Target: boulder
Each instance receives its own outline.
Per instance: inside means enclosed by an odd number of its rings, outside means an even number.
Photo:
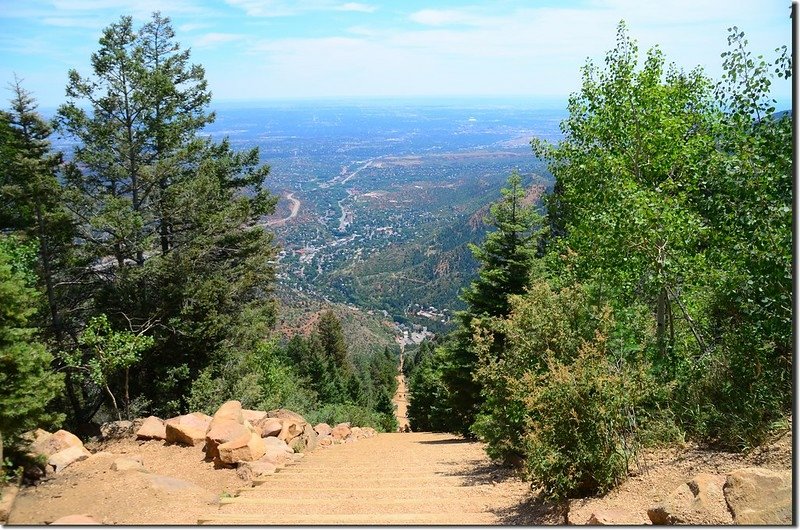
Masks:
[[[243,480],[252,480],[258,477],[270,475],[274,474],[277,469],[277,465],[269,461],[259,460],[258,461],[248,462],[240,462],[237,466],[237,476]]]
[[[245,421],[249,421],[253,426],[262,419],[267,417],[267,412],[263,411],[259,411],[246,409],[242,409],[242,415]]]
[[[191,446],[196,446],[202,444],[205,440],[206,429],[176,422],[171,424],[167,420],[165,429],[166,433],[166,441],[169,443]]]
[[[219,459],[223,464],[233,465],[243,461],[254,461],[259,459],[266,453],[267,445],[264,439],[257,434],[248,432],[248,436],[243,436],[233,441],[218,445]]]
[[[109,440],[125,438],[133,434],[134,428],[134,424],[132,421],[124,420],[118,421],[106,422],[100,426],[101,438],[103,440]]]
[[[327,436],[322,436],[318,437],[318,443],[317,441],[318,446],[323,447],[327,447],[332,445],[333,441],[332,437],[329,435],[325,435]]]
[[[166,440],[166,426],[163,420],[155,416],[150,416],[144,420],[141,426],[136,433],[136,438],[146,440],[154,439],[155,440]]]
[[[74,514],[61,517],[52,522],[51,525],[99,525],[102,524],[87,514]]]
[[[300,437],[303,442],[303,447],[302,452],[308,452],[312,451],[317,448],[318,440],[318,436],[315,430],[311,426],[310,424],[306,423],[303,428],[303,432]]]
[[[57,452],[49,456],[47,464],[47,472],[60,473],[64,469],[74,463],[86,459],[92,454],[81,445],[80,447],[72,446]]]
[[[315,426],[314,427],[315,432],[321,437],[326,436],[331,434],[332,428],[326,423],[320,423]]]
[[[82,441],[76,435],[64,430],[60,430],[50,434],[45,431],[38,432],[38,436],[31,446],[31,449],[34,453],[43,455],[48,457],[68,448],[75,447],[82,449],[84,448]]]
[[[278,438],[274,437],[264,438],[264,440],[266,447],[279,449],[292,454],[293,450],[283,441]]]
[[[731,525],[732,521],[726,505],[723,493],[723,486],[725,482],[725,475],[703,474],[698,475],[677,488],[662,502],[648,509],[647,514],[653,524],[727,525]]]
[[[235,400],[231,400],[222,404],[213,415],[213,420],[224,421],[233,421],[240,424],[244,423],[244,418],[242,410],[241,402]]]
[[[165,425],[181,425],[191,427],[204,433],[208,430],[212,418],[211,417],[201,413],[193,413],[172,418],[165,421]]]
[[[112,463],[110,469],[114,471],[128,471],[132,470],[145,472],[146,471],[143,464],[143,458],[139,455],[125,455],[127,456],[116,458]]]
[[[255,429],[259,432],[262,437],[277,437],[283,429],[283,424],[281,420],[277,418],[271,418],[266,416],[254,424]]]
[[[350,435],[351,431],[349,423],[339,423],[332,429],[331,434],[334,440],[344,440]]]
[[[749,525],[792,525],[792,470],[776,471],[760,468],[746,468],[733,471],[727,475],[724,487],[725,499],[733,517],[734,524]]]
[[[218,447],[223,444],[243,438],[249,440],[251,432],[245,425],[231,420],[220,420],[215,418],[211,423],[208,431],[205,436],[206,445],[205,447],[207,460],[216,460],[220,459]]]
[[[306,422],[305,418],[299,414],[287,409],[275,409],[267,412],[267,417],[283,419],[292,419],[301,422]]]
[[[350,436],[351,436],[357,439],[361,439],[365,438],[365,435],[363,431],[360,427],[352,427],[351,430]]]
[[[282,428],[277,437],[278,438],[289,444],[296,438],[303,433],[303,426],[307,423],[291,419],[282,419]]]

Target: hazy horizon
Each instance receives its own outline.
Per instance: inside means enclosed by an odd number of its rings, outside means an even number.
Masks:
[[[175,1],[167,4],[156,0],[0,0],[0,76],[7,84],[17,75],[44,107],[53,108],[63,102],[68,70],[73,68],[83,75],[91,74],[90,55],[97,50],[101,31],[125,14],[131,15],[137,28],[157,9],[172,20],[177,42],[192,51],[191,61],[204,67],[215,104],[290,101],[385,99],[529,98],[533,100],[565,101],[569,94],[580,90],[581,68],[589,58],[599,64],[614,45],[617,24],[624,19],[632,38],[638,41],[641,57],[653,45],[660,46],[667,60],[686,70],[701,66],[711,78],[718,79],[722,73],[720,53],[727,49],[727,28],[735,25],[746,32],[752,54],[773,58],[777,47],[791,45],[790,3],[783,0],[669,0],[652,4],[631,0],[580,0],[533,2],[509,0],[503,2],[446,0],[432,5],[421,0],[410,0],[401,5],[379,1],[308,0],[300,3],[277,0]],[[783,102],[791,100],[791,83],[774,83],[772,96]]]

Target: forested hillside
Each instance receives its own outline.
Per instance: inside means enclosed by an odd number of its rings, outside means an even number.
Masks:
[[[81,433],[89,423],[154,414],[167,417],[192,410],[211,411],[232,397],[253,408],[292,407],[306,416],[334,423],[349,420],[389,430],[395,428],[390,399],[395,387],[396,354],[390,349],[350,351],[337,316],[327,311],[305,338],[285,339],[275,331],[276,311],[274,288],[276,247],[262,220],[274,210],[276,199],[264,186],[270,167],[261,163],[257,148],[236,152],[227,140],[214,141],[200,131],[215,119],[203,68],[190,62],[190,53],[178,44],[169,19],[157,13],[138,29],[126,15],[104,30],[88,74],[70,70],[67,98],[50,124],[38,114],[35,98],[15,79],[11,108],[0,114],[0,231],[0,264],[4,313],[0,335],[0,433],[9,441],[28,428],[61,423]],[[74,147],[68,158],[49,147],[54,131]]]
[[[518,177],[511,176],[503,197],[492,209],[494,230],[472,251],[480,263],[479,276],[462,295],[467,307],[458,316],[458,327],[435,348],[420,349],[410,370],[411,427],[457,431],[486,440],[489,455],[525,466],[528,475],[552,499],[608,490],[621,480],[641,448],[688,439],[725,450],[743,450],[759,445],[772,430],[785,424],[792,407],[792,114],[778,111],[768,94],[771,84],[791,77],[791,57],[784,47],[772,59],[752,56],[743,32],[731,27],[720,81],[709,79],[699,68],[688,72],[669,65],[658,47],[641,58],[623,23],[603,65],[585,64],[581,89],[569,99],[569,117],[562,122],[563,140],[555,144],[533,139],[533,151],[548,162],[557,184],[546,200],[547,217],[539,218],[523,204]]]

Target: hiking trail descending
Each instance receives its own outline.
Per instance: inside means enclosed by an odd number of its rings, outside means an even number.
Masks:
[[[202,524],[278,524],[285,525],[344,524],[350,525],[371,524],[525,524],[521,510],[530,494],[530,485],[510,475],[509,471],[491,464],[480,443],[466,441],[450,434],[432,433],[384,433],[377,436],[308,453],[303,459],[271,476],[255,479],[253,487],[242,489],[236,496],[220,499],[219,511],[197,520]]]
[[[406,380],[403,372],[404,356],[404,344],[401,343],[400,361],[396,378],[398,385],[392,401],[395,406],[395,415],[397,420],[399,432],[410,432],[410,424],[407,416],[408,402]]]

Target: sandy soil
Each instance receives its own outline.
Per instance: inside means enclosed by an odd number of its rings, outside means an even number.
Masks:
[[[23,486],[12,509],[8,524],[47,524],[64,515],[87,514],[106,524],[195,524],[200,520],[222,523],[271,521],[277,524],[376,523],[422,524],[429,523],[508,524],[548,524],[585,523],[593,511],[611,509],[626,512],[630,524],[647,523],[646,509],[664,498],[676,487],[701,472],[724,473],[740,467],[759,466],[774,469],[792,469],[792,433],[777,435],[770,443],[745,455],[706,451],[693,446],[646,452],[639,459],[639,471],[605,497],[575,500],[559,506],[541,501],[534,490],[510,469],[500,467],[488,460],[480,443],[468,442],[448,434],[414,433],[391,433],[315,451],[298,463],[283,470],[256,487],[238,478],[234,469],[214,469],[212,463],[204,462],[202,449],[128,440],[86,445],[97,454],[34,486]],[[127,455],[140,455],[148,472],[111,470],[114,459]]]

